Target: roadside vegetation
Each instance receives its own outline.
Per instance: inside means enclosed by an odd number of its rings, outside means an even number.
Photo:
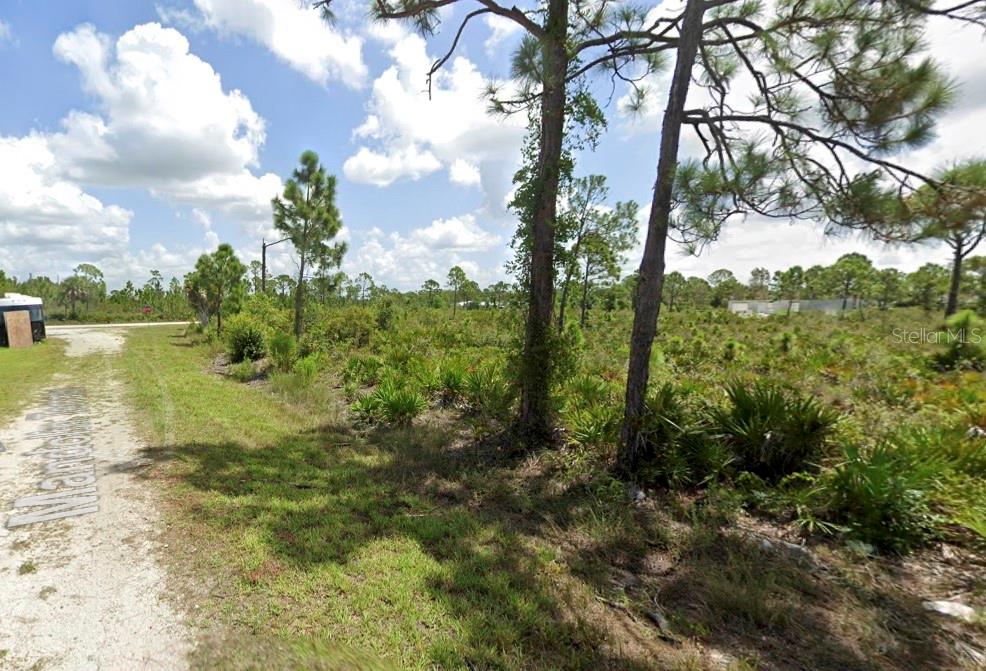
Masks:
[[[942,345],[895,343],[894,329],[933,329],[941,321],[918,310],[744,318],[715,310],[676,310],[656,343],[645,434],[651,442],[636,486],[613,477],[627,310],[598,311],[584,328],[567,327],[567,367],[552,392],[560,426],[557,449],[518,454],[502,436],[517,399],[508,381],[518,316],[512,309],[464,310],[402,306],[390,301],[344,307],[309,306],[303,340],[291,337],[293,308],[270,297],[254,296],[223,331],[135,330],[122,360],[149,430],[159,475],[168,480],[172,542],[189,551],[173,561],[188,599],[221,623],[198,653],[208,667],[250,668],[234,648],[295,664],[414,668],[703,668],[719,658],[736,668],[975,668],[963,645],[983,649],[982,626],[945,623],[921,607],[922,601],[958,594],[981,607],[986,444],[975,429],[986,423],[986,385],[971,366],[942,367]]]
[[[33,347],[20,349],[0,348],[0,417],[11,417],[17,409],[24,406],[38,390],[43,389],[55,374],[64,368],[65,361],[62,353],[64,346],[59,340],[49,340],[41,343],[36,343]]]

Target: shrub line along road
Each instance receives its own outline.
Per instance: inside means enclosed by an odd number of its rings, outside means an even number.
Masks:
[[[0,421],[0,440],[7,449],[0,453],[0,634],[0,669],[38,668],[83,670],[184,669],[193,638],[181,615],[169,602],[164,570],[156,558],[163,549],[158,539],[160,520],[152,483],[138,476],[149,463],[124,398],[126,390],[111,359],[122,350],[126,325],[56,326],[48,334],[67,341],[65,365],[18,416]]]

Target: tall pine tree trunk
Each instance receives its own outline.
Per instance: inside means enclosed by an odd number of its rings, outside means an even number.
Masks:
[[[590,257],[587,253],[586,263],[583,280],[581,302],[580,327],[585,328],[587,320],[588,300],[589,279],[590,269]]]
[[[637,285],[635,312],[631,340],[623,426],[617,457],[617,471],[626,476],[633,476],[640,464],[643,448],[640,426],[645,410],[651,352],[661,305],[665,265],[665,252],[672,205],[673,189],[684,109],[693,66],[702,32],[704,0],[688,0],[681,25],[677,57],[662,127],[657,173],[648,225],[648,232]]]
[[[300,339],[302,332],[303,309],[304,295],[304,277],[306,261],[306,256],[303,251],[300,255],[300,266],[294,301],[294,334],[296,339]]]
[[[960,290],[962,265],[964,248],[964,239],[958,236],[952,236],[948,241],[953,250],[953,258],[949,288],[945,310],[945,318],[953,315],[957,310]]]
[[[569,0],[548,0],[547,34],[542,40],[544,82],[541,106],[539,149],[534,205],[531,214],[531,245],[529,302],[520,375],[521,398],[517,429],[521,440],[529,446],[548,441],[551,433],[550,402],[551,321],[554,297],[554,241],[559,173],[563,142],[566,94],[565,78],[567,72],[568,56],[566,48]]]
[[[571,279],[571,273],[566,270],[566,277],[562,284],[562,290],[559,303],[559,314],[557,324],[558,333],[560,333],[564,330],[566,306]]]

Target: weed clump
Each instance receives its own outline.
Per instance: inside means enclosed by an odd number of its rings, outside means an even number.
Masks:
[[[290,370],[295,359],[297,348],[297,344],[293,335],[286,333],[276,333],[269,338],[268,346],[270,358],[275,369],[282,372]]]

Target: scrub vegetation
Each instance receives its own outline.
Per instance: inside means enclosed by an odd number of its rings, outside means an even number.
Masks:
[[[221,621],[198,652],[205,667],[250,668],[233,647],[289,668],[317,663],[329,668],[703,668],[719,658],[736,668],[974,668],[962,645],[983,648],[981,625],[943,625],[920,601],[963,592],[975,605],[981,599],[986,503],[986,445],[977,428],[986,424],[986,385],[974,368],[940,366],[944,345],[899,343],[894,329],[934,332],[941,321],[918,310],[897,309],[838,317],[818,314],[747,318],[712,309],[673,311],[655,345],[641,475],[635,487],[613,477],[628,311],[598,311],[584,328],[567,327],[566,368],[553,384],[552,399],[560,423],[557,448],[517,454],[503,435],[518,398],[508,381],[518,314],[513,310],[430,308],[393,300],[350,306],[309,306],[302,342],[291,341],[293,306],[256,295],[237,316],[262,331],[265,356],[250,364],[255,374],[246,385],[225,364],[228,343],[208,330],[134,330],[121,361],[149,430],[157,476],[168,482],[172,542],[190,550],[173,562],[183,590],[205,620]]]

